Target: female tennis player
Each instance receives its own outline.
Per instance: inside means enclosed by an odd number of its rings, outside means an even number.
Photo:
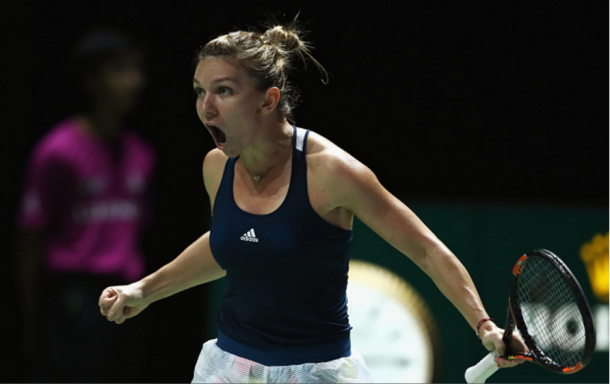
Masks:
[[[351,348],[346,295],[348,265],[354,215],[426,272],[480,337],[485,348],[504,353],[503,331],[490,320],[468,273],[462,264],[413,212],[383,187],[370,169],[318,133],[291,125],[296,92],[287,79],[295,58],[312,60],[324,74],[324,68],[311,56],[310,47],[294,24],[287,26],[274,26],[263,33],[236,31],[209,41],[198,53],[193,81],[198,115],[217,146],[206,155],[203,164],[203,179],[212,207],[212,228],[183,251],[178,257],[154,273],[130,285],[105,288],[99,300],[102,315],[119,324],[139,314],[152,303],[194,286],[226,277],[226,287],[218,319],[218,338],[205,343],[195,368],[193,382],[371,382],[371,377],[361,356]],[[497,357],[499,367],[510,367],[520,363]],[[513,341],[520,350],[525,347],[516,337]]]

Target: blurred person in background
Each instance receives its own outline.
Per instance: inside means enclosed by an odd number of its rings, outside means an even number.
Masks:
[[[142,339],[138,337],[138,326],[118,330],[100,316],[96,304],[100,290],[107,286],[127,283],[142,278],[145,272],[145,259],[140,249],[142,232],[150,220],[150,189],[155,160],[154,149],[127,127],[126,118],[134,108],[145,83],[143,47],[134,39],[114,29],[104,28],[91,31],[79,40],[72,51],[70,69],[81,93],[79,100],[83,103],[78,113],[57,123],[37,144],[31,154],[27,171],[23,198],[19,213],[20,240],[18,247],[19,285],[25,318],[23,350],[28,360],[27,382],[104,382],[137,380],[129,373],[142,370],[123,368],[122,363],[135,363],[127,359],[140,357]]]

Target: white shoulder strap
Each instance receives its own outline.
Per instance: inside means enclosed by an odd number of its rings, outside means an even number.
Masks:
[[[296,149],[302,152],[304,150],[305,138],[307,130],[306,129],[297,127],[296,130]]]

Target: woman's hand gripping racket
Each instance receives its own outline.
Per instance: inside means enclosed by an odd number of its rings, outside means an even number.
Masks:
[[[554,372],[568,374],[577,372],[586,366],[590,360],[595,348],[595,331],[589,305],[577,280],[562,260],[548,250],[539,249],[529,252],[521,257],[514,266],[509,298],[507,321],[503,338],[507,349],[505,355],[508,359],[521,359],[536,363]],[[468,383],[482,383],[498,369],[494,359],[498,355],[493,351],[476,365],[467,369],[464,377]],[[509,342],[515,327],[530,351],[526,353],[516,353],[510,350]]]

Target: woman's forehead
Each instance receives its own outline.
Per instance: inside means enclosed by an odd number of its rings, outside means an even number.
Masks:
[[[194,76],[194,81],[203,85],[204,84],[219,82],[222,80],[231,80],[234,82],[240,83],[247,81],[248,77],[244,70],[238,68],[225,59],[220,57],[211,57],[199,61]]]

